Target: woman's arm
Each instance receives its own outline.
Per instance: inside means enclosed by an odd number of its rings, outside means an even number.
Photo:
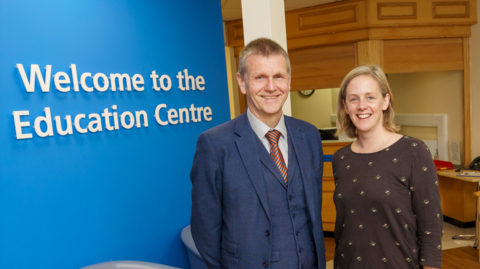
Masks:
[[[424,269],[431,268],[441,268],[442,260],[442,256],[441,239],[443,231],[443,216],[441,210],[439,189],[438,188],[438,178],[434,164],[427,146],[422,141],[412,143],[413,149],[411,179],[410,184],[411,188],[412,206],[417,222],[417,238],[419,246],[419,262]]]

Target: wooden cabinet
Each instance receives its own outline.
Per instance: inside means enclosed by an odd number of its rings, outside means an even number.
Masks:
[[[454,176],[457,174],[452,170],[448,170],[444,171],[438,171],[439,188],[441,199],[442,212],[449,222],[461,227],[473,227],[476,216],[476,197],[472,194],[477,191],[478,182],[478,178],[461,178]]]
[[[292,39],[325,34],[330,35],[335,33],[355,30],[365,28],[367,27],[366,2],[364,1],[347,1],[340,3],[320,6],[295,10],[287,12],[285,17],[286,23],[287,38],[290,40]]]
[[[289,11],[285,14],[288,50],[296,50],[311,47],[379,39],[383,40],[393,39],[434,38],[457,37],[470,37],[470,25],[477,24],[476,0],[452,0],[448,1],[430,0],[350,0],[307,8]],[[242,19],[226,22],[228,45],[232,47],[244,47]]]
[[[417,1],[407,0],[371,0],[368,6],[369,18],[369,25],[374,27],[391,26],[393,25],[398,27],[403,26],[427,26],[438,25],[445,26],[475,24],[477,19],[476,14],[476,1],[454,0],[447,1],[433,0],[421,0]]]
[[[322,194],[322,218],[324,231],[333,232],[335,228],[336,210],[333,198],[335,189],[335,185],[334,181],[333,174],[332,162],[324,162],[323,180],[322,187],[323,187]],[[324,154],[327,159],[331,159],[331,155],[333,155],[337,150],[350,144],[350,142],[346,142],[330,143],[322,143]]]
[[[444,38],[440,39],[436,38],[434,39],[418,39],[396,40],[387,40],[383,41],[384,61],[384,69],[386,73],[403,73],[429,71],[464,70],[464,59],[463,50],[464,42],[463,38]]]
[[[313,89],[334,88],[338,87],[346,74],[356,66],[355,53],[355,44],[339,44],[341,45],[326,46],[290,51],[289,54],[291,64],[292,72],[291,91],[297,91]]]

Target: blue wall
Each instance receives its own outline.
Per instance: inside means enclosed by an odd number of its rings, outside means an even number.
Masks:
[[[161,263],[177,267],[188,268],[188,261],[180,237],[181,229],[189,224],[191,204],[189,174],[198,135],[203,131],[228,120],[229,112],[220,0],[189,1],[121,0],[42,1],[0,0],[0,268],[38,268],[59,269],[76,268],[110,260],[137,260]],[[79,79],[84,72],[109,74],[113,73],[140,74],[145,80],[144,91],[99,91],[87,92],[80,87],[79,91],[61,92],[55,89],[53,76],[48,92],[42,92],[37,80],[34,92],[28,93],[16,64],[22,64],[29,80],[31,64],[37,64],[45,77],[45,65],[51,65],[52,75],[63,71],[73,80],[70,65],[75,63]],[[148,114],[148,127],[126,129],[120,126],[118,130],[108,131],[102,117],[102,132],[79,133],[74,126],[72,135],[59,136],[53,117],[60,116],[64,130],[66,126],[65,116],[70,115],[72,119],[79,114],[86,114],[87,118],[80,121],[82,128],[87,128],[90,113],[102,114],[106,107],[111,113],[113,104],[117,106],[116,113],[144,111]],[[210,107],[212,120],[163,126],[158,124],[154,116],[157,104],[166,104],[167,108],[161,110],[160,117],[166,122],[169,108]],[[180,91],[176,74],[185,69],[193,76],[204,76],[206,90]],[[50,108],[53,125],[53,136],[39,137],[33,127],[36,117],[45,116],[45,107]],[[166,74],[172,79],[172,88],[168,91],[154,91],[150,74],[154,69],[158,75]],[[21,121],[30,122],[30,126],[21,128],[23,133],[32,133],[31,139],[17,139],[13,111],[29,110],[29,115],[20,117]],[[47,131],[47,123],[41,123],[42,132]],[[92,87],[92,79],[87,79],[88,86]]]

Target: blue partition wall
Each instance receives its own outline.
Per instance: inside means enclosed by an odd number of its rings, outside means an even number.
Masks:
[[[201,132],[229,120],[229,112],[220,0],[189,1],[125,0],[38,1],[0,0],[0,268],[38,268],[59,269],[76,268],[111,260],[140,260],[184,268],[189,266],[180,238],[181,229],[189,224],[191,206],[189,174],[198,136]]]

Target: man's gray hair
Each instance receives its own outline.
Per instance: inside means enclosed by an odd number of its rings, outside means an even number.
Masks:
[[[241,52],[239,56],[239,68],[238,72],[244,79],[247,72],[248,72],[248,68],[247,57],[252,54],[259,55],[266,57],[273,55],[280,55],[284,56],[285,60],[286,60],[287,72],[290,77],[291,73],[291,67],[289,58],[287,53],[279,44],[272,40],[268,38],[259,38],[252,41],[245,46]]]

